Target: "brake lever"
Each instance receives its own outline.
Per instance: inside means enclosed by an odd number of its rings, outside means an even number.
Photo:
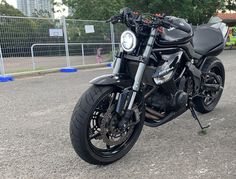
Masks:
[[[118,22],[121,22],[121,17],[119,16],[114,16],[110,18],[111,19],[106,20],[106,23],[110,23],[114,24]]]
[[[106,19],[105,23],[110,23],[111,22],[111,18],[107,20]]]

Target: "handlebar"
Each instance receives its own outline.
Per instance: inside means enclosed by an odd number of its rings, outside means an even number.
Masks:
[[[109,22],[113,24],[121,22],[122,23],[131,24],[134,26],[138,25],[137,24],[141,25],[155,28],[159,27],[163,27],[168,29],[172,27],[178,29],[187,33],[189,33],[193,30],[192,29],[190,25],[186,25],[182,22],[175,21],[175,19],[168,18],[168,17],[153,15],[153,16],[150,21],[149,19],[148,22],[143,16],[133,12],[129,9],[127,8],[123,8],[125,9],[122,9],[120,14],[115,16],[113,16],[108,20],[105,22],[109,23]]]

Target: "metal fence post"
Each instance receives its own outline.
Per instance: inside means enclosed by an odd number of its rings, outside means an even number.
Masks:
[[[0,72],[2,73],[0,73],[3,77],[5,75],[5,71],[3,58],[1,46],[0,47]]]
[[[67,67],[70,67],[71,66],[70,63],[69,51],[68,44],[67,29],[66,24],[66,20],[64,15],[62,18],[63,25],[64,39],[65,47],[66,55]]]
[[[81,46],[82,54],[82,59],[83,65],[85,65],[85,61],[84,52],[84,44],[82,42]]]
[[[111,22],[110,24],[111,37],[112,49],[112,54],[113,62],[115,59],[115,39],[114,30],[114,26]]]
[[[34,72],[36,70],[36,66],[35,61],[33,47],[34,49],[34,43],[31,47],[31,52],[32,64],[32,68]]]

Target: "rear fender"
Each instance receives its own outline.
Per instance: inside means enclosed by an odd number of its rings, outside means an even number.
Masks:
[[[200,69],[203,73],[204,72],[203,68],[204,70],[204,66],[206,66],[208,62],[209,64],[209,61],[213,61],[211,62],[215,61],[216,63],[216,61],[222,63],[220,59],[214,56],[209,56],[205,58],[202,62],[199,68],[199,71]]]
[[[90,84],[101,86],[114,85],[122,88],[126,88],[132,86],[133,82],[133,80],[131,78],[124,74],[115,75],[113,74],[109,74],[107,75],[103,75],[96,78],[90,81]]]

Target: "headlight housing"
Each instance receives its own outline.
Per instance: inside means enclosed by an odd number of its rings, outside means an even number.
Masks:
[[[128,52],[132,52],[135,48],[137,44],[137,39],[135,35],[132,31],[128,30],[126,31],[124,31],[121,36],[121,45],[124,51]]]

